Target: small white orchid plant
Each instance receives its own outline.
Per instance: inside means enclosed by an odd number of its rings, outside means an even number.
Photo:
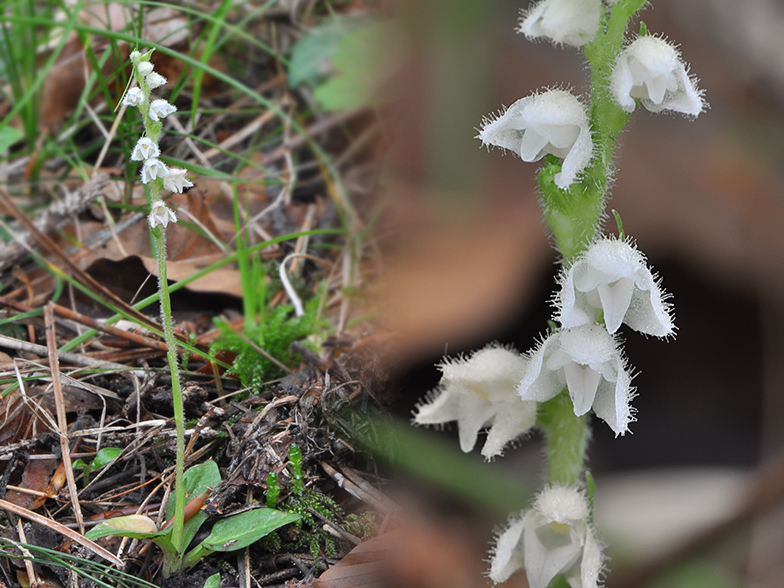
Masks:
[[[134,50],[130,56],[134,70],[134,80],[138,85],[128,89],[122,100],[122,105],[138,108],[142,116],[145,133],[138,141],[131,154],[131,160],[141,162],[141,181],[147,188],[147,195],[150,211],[147,218],[151,234],[155,243],[162,326],[167,349],[167,358],[171,372],[174,415],[176,426],[175,506],[172,541],[176,545],[181,545],[183,532],[185,496],[185,486],[183,482],[184,462],[184,414],[176,342],[173,330],[170,299],[167,276],[166,249],[166,229],[170,223],[177,223],[176,212],[167,206],[162,196],[164,191],[179,193],[194,185],[186,176],[186,170],[179,168],[171,168],[161,161],[159,143],[163,128],[163,119],[177,111],[176,107],[162,99],[151,100],[151,91],[167,84],[167,79],[155,71],[150,61],[153,50],[143,53]]]
[[[643,22],[635,39],[626,39],[628,23],[647,0],[540,0],[523,14],[517,30],[530,39],[547,38],[555,44],[581,48],[590,68],[590,93],[582,98],[562,89],[542,90],[517,101],[500,114],[485,119],[477,137],[486,146],[500,147],[518,155],[525,162],[545,161],[537,177],[545,218],[562,258],[551,331],[526,355],[494,344],[466,358],[445,359],[441,365],[442,383],[415,409],[414,424],[439,425],[456,420],[463,452],[474,448],[481,428],[490,428],[481,453],[488,459],[501,455],[505,447],[537,427],[545,434],[547,446],[547,483],[530,508],[515,516],[498,537],[488,576],[497,584],[506,581],[516,570],[525,569],[530,588],[561,586],[597,588],[604,564],[601,546],[592,527],[593,481],[584,464],[591,411],[621,437],[634,420],[632,375],[617,335],[622,324],[643,334],[667,339],[674,337],[673,309],[657,278],[632,240],[626,237],[616,211],[619,236],[604,235],[601,227],[617,138],[639,103],[654,114],[668,110],[695,118],[707,107],[676,46],[648,32]]]

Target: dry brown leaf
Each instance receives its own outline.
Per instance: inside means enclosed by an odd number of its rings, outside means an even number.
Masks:
[[[220,268],[192,282],[187,286],[191,290],[201,292],[222,293],[242,297],[242,291],[239,272],[231,268]],[[214,262],[219,261],[219,257],[203,258],[197,261],[167,261],[168,279],[175,282],[188,277]],[[155,259],[149,257],[139,256],[150,274],[157,275],[157,264]]]

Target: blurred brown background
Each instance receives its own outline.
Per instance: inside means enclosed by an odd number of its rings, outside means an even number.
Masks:
[[[674,299],[678,338],[668,343],[624,331],[629,362],[636,370],[638,422],[632,424],[633,435],[617,438],[599,421],[589,463],[597,476],[600,530],[604,492],[618,506],[627,498],[642,527],[657,520],[668,528],[647,530],[660,541],[656,549],[676,548],[700,527],[727,516],[742,503],[749,471],[784,451],[784,13],[784,6],[776,0],[655,0],[639,15],[651,31],[677,43],[711,106],[696,120],[638,109],[621,137],[609,206],[620,211],[627,234],[635,238]],[[384,319],[397,333],[403,415],[439,378],[433,367],[447,348],[450,354],[475,349],[495,339],[527,351],[546,328],[556,258],[538,208],[535,178],[537,167],[512,156],[483,150],[474,137],[483,117],[542,87],[566,87],[578,94],[587,93],[587,68],[578,50],[531,42],[513,32],[524,0],[412,0],[399,4],[408,24],[410,55],[398,85],[405,99],[392,124],[397,150],[387,187],[398,229],[387,245],[392,254],[385,281]],[[723,557],[714,586],[784,586],[784,525],[781,513],[769,510],[758,522],[726,540],[733,557]],[[540,439],[534,438],[496,463],[536,477],[540,469]],[[678,507],[693,515],[694,523],[676,527]],[[605,231],[616,233],[615,221],[606,221]],[[615,568],[625,556],[616,555]]]

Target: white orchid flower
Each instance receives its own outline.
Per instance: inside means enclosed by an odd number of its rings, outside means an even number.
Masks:
[[[186,170],[181,168],[170,168],[167,175],[164,178],[163,186],[165,190],[178,193],[182,193],[185,188],[193,187],[193,183],[186,177]]]
[[[567,189],[586,168],[592,158],[593,144],[585,108],[575,96],[565,90],[551,90],[532,95],[517,101],[498,117],[486,119],[478,136],[485,146],[491,145],[510,150],[519,155],[525,162],[536,162],[549,153],[563,159],[562,169],[555,177],[555,184],[562,189]]]
[[[151,102],[149,110],[149,118],[156,122],[177,111],[177,108],[163,99],[157,99]]]
[[[153,72],[154,67],[152,63],[148,61],[138,63],[137,68],[138,73],[146,78],[148,76]]]
[[[558,331],[550,335],[530,356],[529,364],[516,389],[522,400],[544,402],[556,396],[566,387],[572,400],[575,414],[580,417],[592,408],[598,417],[604,420],[617,435],[624,435],[633,419],[630,403],[633,393],[630,375],[615,339],[603,326],[592,324]]]
[[[609,333],[616,333],[622,322],[642,333],[659,337],[666,337],[674,334],[671,304],[666,302],[667,296],[661,289],[660,282],[649,269],[643,254],[628,241],[605,236],[591,244],[559,278],[561,288],[555,299],[557,310],[555,318],[565,329],[595,322],[596,310],[602,310],[606,327]]]
[[[152,158],[156,158],[160,155],[160,151],[158,145],[148,137],[141,137],[137,142],[131,155],[131,160],[136,161],[143,161]]]
[[[151,158],[144,161],[141,172],[141,177],[142,183],[146,184],[155,179],[165,177],[168,173],[168,169],[165,164],[156,158]]]
[[[545,37],[557,44],[564,44],[579,47],[589,43],[595,36],[599,28],[600,20],[603,8],[600,0],[542,0],[524,14],[519,27],[517,31],[526,35],[530,39]]]
[[[166,206],[165,202],[162,200],[158,200],[152,203],[150,212],[148,216],[148,222],[151,228],[154,228],[160,225],[166,228],[169,222],[176,223],[177,219],[175,212]]]
[[[534,426],[536,418],[536,403],[522,401],[516,392],[516,386],[523,374],[526,364],[524,358],[517,352],[498,346],[490,346],[474,353],[471,357],[445,361],[439,366],[443,374],[440,387],[430,393],[429,398],[415,410],[414,423],[420,425],[441,424],[457,420],[461,449],[465,452],[472,451],[481,428],[489,426],[489,432],[481,454],[487,459],[500,455],[507,444],[527,432]]]
[[[138,87],[133,87],[127,91],[121,103],[126,106],[138,107],[145,101],[145,97],[143,91]]]
[[[705,108],[705,104],[696,85],[696,80],[689,76],[686,65],[681,59],[678,51],[673,45],[658,37],[647,35],[638,38],[623,50],[617,60],[611,75],[610,87],[613,97],[625,112],[631,112],[636,108],[636,98],[651,112],[659,112],[663,110],[670,110],[697,117]]]
[[[150,88],[151,89],[155,89],[166,84],[168,79],[154,71],[145,76],[145,81]]]
[[[557,574],[563,574],[571,588],[597,588],[603,561],[600,545],[588,521],[589,510],[585,495],[573,488],[554,486],[544,490],[538,495],[533,507],[511,522],[507,529],[500,534],[491,560],[490,579],[497,583],[505,582],[518,569],[525,569],[530,588],[546,588]]]

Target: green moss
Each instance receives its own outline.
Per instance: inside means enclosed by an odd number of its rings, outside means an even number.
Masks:
[[[211,352],[213,358],[218,351],[228,351],[236,354],[230,373],[236,374],[244,386],[257,390],[267,381],[280,377],[286,373],[269,356],[291,369],[301,360],[300,355],[291,350],[291,344],[320,330],[325,325],[317,316],[319,300],[317,296],[307,304],[305,313],[302,317],[291,316],[292,308],[286,305],[279,306],[271,310],[265,320],[247,327],[243,336],[238,335],[222,320],[216,318],[216,325],[222,330],[222,336],[212,345]],[[262,354],[246,341],[251,342],[265,352],[266,356]]]

